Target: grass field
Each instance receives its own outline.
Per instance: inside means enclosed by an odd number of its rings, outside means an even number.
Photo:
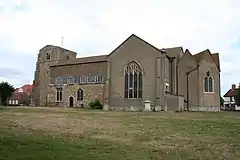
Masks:
[[[63,160],[68,159],[75,160],[121,160],[134,159],[138,160],[147,159],[161,159],[174,160],[181,159],[185,160],[192,159],[196,160],[199,159],[224,159],[235,160],[240,159],[240,112],[202,113],[190,113],[184,112],[180,113],[168,112],[108,112],[88,110],[50,108],[5,108],[0,110],[0,160],[51,160]]]

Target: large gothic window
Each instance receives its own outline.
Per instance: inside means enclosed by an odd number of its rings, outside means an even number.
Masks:
[[[210,76],[210,72],[208,71],[206,75],[205,77],[204,75],[204,92],[213,92],[214,91],[214,87],[213,78],[214,77]]]
[[[139,64],[134,61],[131,61],[125,68],[124,76],[125,78],[124,98],[132,99],[135,98],[142,98],[142,80],[143,72]]]
[[[83,90],[82,89],[78,89],[77,94],[77,101],[83,101]]]

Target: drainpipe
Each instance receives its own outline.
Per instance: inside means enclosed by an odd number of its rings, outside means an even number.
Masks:
[[[170,64],[169,68],[170,66],[171,68],[170,69],[170,73],[169,77],[170,81],[170,88],[171,90],[169,91],[173,93],[174,92],[173,89],[173,75],[175,76],[175,74],[173,74],[173,66],[174,59],[177,57],[171,57],[169,58]],[[176,82],[176,79],[175,80]]]
[[[177,63],[176,70],[176,93],[178,96],[178,91],[179,93],[178,88],[178,82],[179,84],[178,79],[178,75],[179,77],[178,72],[178,70],[179,68]]]
[[[186,73],[187,79],[187,111],[189,111],[189,74],[193,72],[195,70],[199,68],[199,65],[196,66],[198,67],[193,68],[193,69]]]

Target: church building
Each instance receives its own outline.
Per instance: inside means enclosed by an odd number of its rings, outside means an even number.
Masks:
[[[191,54],[187,48],[184,52],[183,47],[165,48],[159,49],[155,47],[139,37],[133,34],[109,54],[90,57],[83,57],[77,58],[77,53],[57,46],[48,45],[40,49],[36,66],[34,85],[36,86],[33,90],[33,98],[36,106],[69,107],[82,107],[87,108],[89,103],[97,99],[102,102],[105,110],[136,110],[134,111],[144,110],[144,105],[147,100],[151,105],[152,110],[159,111],[174,111],[178,110],[205,111],[220,111],[220,65],[218,53],[211,53],[209,49],[196,54]]]

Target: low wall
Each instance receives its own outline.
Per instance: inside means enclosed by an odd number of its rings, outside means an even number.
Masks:
[[[108,105],[107,110],[112,111],[143,111],[144,110],[144,106],[109,106]]]
[[[235,105],[235,109],[236,111],[240,111],[240,106]]]
[[[167,107],[167,111],[183,111],[184,109],[184,97],[179,95],[166,94]]]
[[[200,111],[215,112],[219,112],[220,110],[220,106],[190,106],[190,111]]]

